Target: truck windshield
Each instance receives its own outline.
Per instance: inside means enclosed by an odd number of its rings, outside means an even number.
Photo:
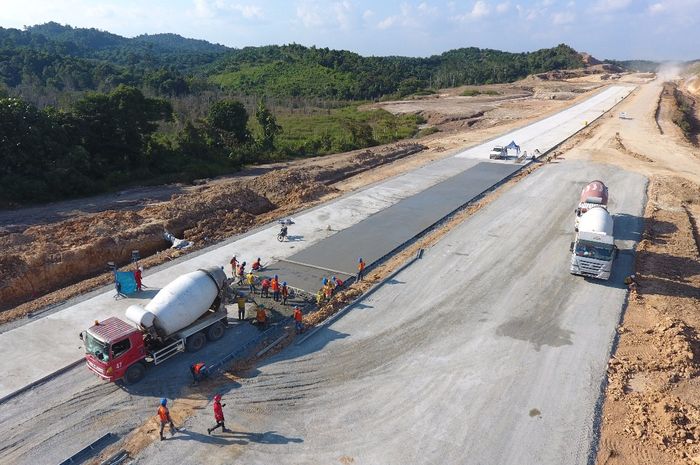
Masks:
[[[93,336],[89,332],[85,332],[86,337],[85,340],[85,349],[87,353],[91,354],[101,361],[106,362],[109,360],[109,348],[107,344],[99,340]]]
[[[600,260],[607,261],[611,260],[613,253],[613,249],[612,245],[595,243],[586,241],[580,241],[576,244],[575,253],[578,256]]]

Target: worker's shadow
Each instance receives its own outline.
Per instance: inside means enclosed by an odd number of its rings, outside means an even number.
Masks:
[[[133,299],[152,299],[158,293],[160,289],[147,289],[149,290],[144,290],[136,292],[133,293],[128,295],[128,298]]]
[[[286,238],[288,242],[300,242],[304,241],[304,236],[302,235],[288,235]]]
[[[215,432],[211,435],[201,433],[184,429],[180,429],[173,438],[168,438],[168,440],[199,441],[198,442],[213,444],[226,445],[236,444],[239,445],[245,445],[252,442],[262,444],[273,444],[277,445],[281,444],[298,443],[303,442],[303,439],[299,438],[286,437],[273,431],[258,433],[231,431],[225,432]]]

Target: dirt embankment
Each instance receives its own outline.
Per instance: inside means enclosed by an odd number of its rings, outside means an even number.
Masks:
[[[256,177],[234,178],[198,187],[183,194],[175,195],[168,201],[146,206],[134,211],[106,211],[45,225],[33,225],[20,232],[0,232],[0,300],[3,310],[30,300],[35,300],[0,314],[0,322],[15,318],[35,309],[60,301],[111,281],[111,276],[104,271],[109,260],[121,265],[129,264],[132,250],[138,249],[145,259],[140,262],[148,267],[170,260],[183,253],[169,248],[162,235],[165,230],[195,243],[193,250],[213,243],[299,209],[338,193],[332,184],[362,172],[421,151],[426,147],[421,145],[404,143],[356,153],[336,163],[321,163],[275,170]],[[79,281],[77,286],[54,295],[46,294]]]
[[[700,218],[700,185],[678,177],[659,176],[652,178],[649,188],[649,200],[645,212],[645,230],[638,248],[636,263],[638,287],[631,291],[623,324],[619,327],[620,341],[616,353],[609,363],[607,397],[603,413],[603,431],[598,457],[598,465],[627,465],[700,464],[700,337],[696,331],[700,326],[700,241],[696,224]]]

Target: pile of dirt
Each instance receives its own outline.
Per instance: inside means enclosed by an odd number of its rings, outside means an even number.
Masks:
[[[627,148],[623,142],[618,131],[610,141],[610,145],[617,150],[633,157],[639,160],[649,163],[655,162],[650,158],[638,153],[631,150]]]
[[[620,336],[616,354],[608,364],[608,382],[598,463],[613,464],[700,464],[700,389],[700,338],[697,333],[700,325],[700,258],[693,219],[700,211],[700,186],[687,180],[671,176],[653,177],[649,186],[649,200],[645,212],[645,230],[637,251],[636,268],[639,286],[631,292],[623,323],[619,329]]]
[[[37,301],[0,315],[0,321],[5,321],[109,282],[111,278],[107,272],[107,262],[129,265],[132,250],[140,250],[142,265],[149,267],[173,259],[184,252],[169,249],[170,243],[163,239],[164,230],[195,243],[194,250],[243,232],[272,219],[312,205],[339,192],[331,184],[356,174],[424,150],[423,145],[402,143],[359,152],[335,164],[321,163],[274,170],[255,177],[229,179],[224,182],[211,183],[171,197],[169,201],[148,205],[134,211],[107,211],[84,215],[54,223],[30,226],[20,232],[0,232],[0,246],[3,250],[0,260],[0,311],[33,299]],[[49,298],[41,298],[50,292],[88,278],[92,279],[69,292]]]

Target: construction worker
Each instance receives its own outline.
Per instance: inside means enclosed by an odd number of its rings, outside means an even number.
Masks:
[[[264,306],[260,305],[257,309],[256,314],[256,323],[258,327],[258,329],[262,331],[266,328],[267,324],[267,314]]]
[[[220,427],[222,428],[222,432],[231,432],[225,426],[224,421],[225,421],[223,412],[222,408],[226,406],[226,404],[221,404],[222,397],[219,393],[214,396],[213,410],[216,424],[213,428],[207,428],[208,434]]]
[[[269,297],[270,280],[268,278],[264,278],[261,283],[261,297]]]
[[[207,370],[204,362],[198,362],[190,366],[190,371],[192,375],[193,379],[193,385],[196,385],[207,376]]]
[[[279,301],[280,297],[280,286],[279,282],[278,275],[274,275],[274,277],[271,282],[271,286],[270,287],[273,294],[273,298],[275,301]]]
[[[172,420],[170,416],[169,411],[167,407],[167,398],[162,398],[160,402],[160,406],[158,410],[158,414],[160,421],[160,439],[161,441],[165,439],[163,433],[165,425],[169,424],[170,428],[171,436],[174,436],[176,429]]]
[[[334,275],[332,279],[332,280],[334,284],[334,291],[338,291],[343,286],[344,282],[336,277]]]
[[[259,256],[256,261],[252,264],[252,270],[256,271],[260,271],[262,268],[261,259]]]
[[[285,305],[287,304],[287,300],[289,295],[289,290],[286,281],[282,283],[282,285],[280,291],[282,299],[282,304]]]
[[[234,255],[230,262],[232,270],[232,275],[235,279],[237,272],[237,268],[238,262],[236,256]]]
[[[324,289],[322,288],[320,289],[319,289],[316,295],[316,301],[318,306],[319,306],[323,303],[324,299],[324,294],[325,296]]]
[[[358,265],[358,269],[357,280],[360,281],[362,280],[364,273],[365,267],[365,263],[362,258],[359,258]]]
[[[240,264],[240,265],[237,272],[238,280],[237,285],[242,285],[244,281],[245,277],[245,267],[246,263],[245,261]]]
[[[638,286],[638,283],[636,279],[636,274],[631,274],[633,275],[627,276],[624,280],[624,282],[627,286],[630,291],[635,290],[635,292]]]
[[[301,310],[298,306],[295,306],[293,315],[295,322],[296,334],[300,334],[303,330],[303,316]]]
[[[238,294],[238,301],[237,299],[238,307],[238,319],[241,320],[245,319],[245,304],[246,300],[247,300],[243,294]]]
[[[135,281],[136,283],[136,287],[137,291],[141,291],[142,289],[142,271],[143,271],[142,267],[137,266],[134,272]]]
[[[247,283],[249,284],[249,288],[250,292],[254,295],[256,291],[255,285],[255,281],[256,279],[252,271],[252,270],[248,273],[247,278]]]
[[[326,300],[330,300],[332,296],[334,288],[334,287],[329,280],[323,287],[324,295]]]

